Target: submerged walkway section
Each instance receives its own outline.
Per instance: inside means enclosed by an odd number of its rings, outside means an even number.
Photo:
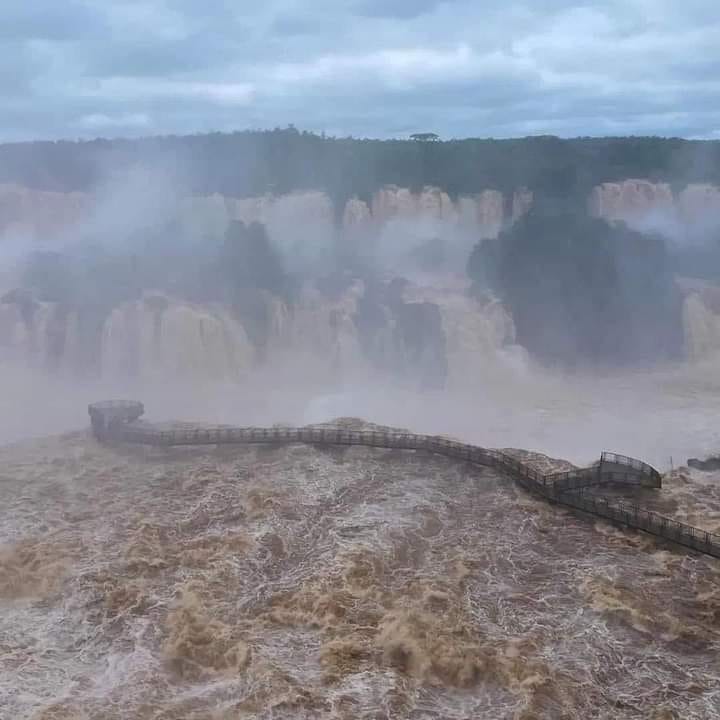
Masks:
[[[88,409],[94,434],[102,442],[123,442],[163,447],[190,445],[251,444],[300,444],[360,446],[424,451],[439,454],[457,460],[499,469],[513,477],[522,487],[552,503],[569,507],[618,524],[654,535],[674,543],[720,558],[720,536],[679,522],[635,505],[588,493],[588,489],[608,485],[638,486],[654,488],[661,488],[661,475],[655,468],[641,461],[613,453],[602,453],[600,460],[592,466],[559,473],[544,474],[505,452],[463,443],[437,436],[378,430],[351,430],[333,426],[292,428],[216,427],[184,427],[166,430],[138,422],[144,411],[142,403],[134,401],[105,401],[90,405]]]

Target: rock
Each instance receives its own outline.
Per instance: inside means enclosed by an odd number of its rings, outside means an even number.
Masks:
[[[89,216],[94,202],[92,196],[82,193],[74,192],[70,193],[39,191],[12,184],[0,184],[0,235],[10,235],[35,240],[44,240],[48,235],[62,233],[76,226]]]
[[[720,457],[716,456],[712,456],[704,460],[693,458],[688,459],[687,463],[688,467],[705,472],[710,472],[720,470]]]

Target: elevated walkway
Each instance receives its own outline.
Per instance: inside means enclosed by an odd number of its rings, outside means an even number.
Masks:
[[[138,422],[144,411],[143,404],[135,401],[104,401],[88,407],[94,434],[100,442],[141,444],[162,447],[189,445],[252,444],[262,443],[273,444],[299,443],[323,445],[352,445],[426,451],[479,465],[500,469],[515,479],[521,486],[553,503],[565,506],[631,528],[651,534],[673,543],[720,558],[720,536],[676,521],[638,506],[588,494],[586,489],[609,484],[660,488],[662,484],[661,474],[649,464],[626,456],[604,452],[599,461],[589,467],[558,473],[545,474],[504,452],[463,443],[436,436],[385,431],[358,431],[335,427],[267,428],[241,427],[194,427],[165,430]]]

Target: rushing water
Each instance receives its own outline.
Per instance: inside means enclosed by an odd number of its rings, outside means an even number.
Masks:
[[[537,718],[714,718],[720,714],[720,602],[718,561],[663,547],[653,539],[620,531],[534,500],[497,473],[418,453],[357,448],[325,450],[310,447],[149,450],[101,448],[85,430],[22,442],[0,449],[0,717],[38,720],[301,718],[474,718],[526,720]],[[241,385],[69,385],[26,371],[5,369],[5,405],[0,435],[6,441],[87,426],[86,402],[126,394],[145,401],[149,418],[256,424],[317,422],[347,414],[418,431],[453,435],[485,446],[524,447],[583,463],[596,459],[602,448],[626,452],[665,467],[720,448],[715,422],[720,383],[713,368],[681,366],[634,374],[560,376],[512,363],[493,367],[465,387],[424,394],[364,378],[342,383],[304,382],[291,369]],[[645,491],[641,504],[709,530],[720,531],[720,491],[715,476],[675,470],[660,493]]]
[[[496,473],[420,453],[382,450],[244,447],[215,450],[140,451],[101,448],[84,432],[5,448],[0,493],[4,545],[0,555],[0,664],[0,704],[11,718],[57,719],[116,718],[523,718],[712,718],[720,708],[720,678],[716,670],[720,567],[715,560],[662,549],[653,539],[631,535],[569,514],[531,498]],[[668,502],[676,502],[686,490],[685,477],[669,479]],[[712,486],[700,485],[707,511],[720,508],[720,497]]]

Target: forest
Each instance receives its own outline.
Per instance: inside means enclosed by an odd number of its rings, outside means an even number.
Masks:
[[[681,312],[682,300],[674,281],[673,260],[661,236],[636,232],[622,223],[615,225],[591,216],[583,209],[570,204],[540,201],[519,221],[502,232],[499,237],[478,243],[470,256],[467,269],[476,293],[489,292],[500,297],[511,311],[516,325],[518,341],[538,357],[552,364],[606,363],[635,364],[680,357],[683,342]]]
[[[525,186],[540,195],[584,198],[596,184],[635,177],[670,182],[677,188],[691,182],[720,183],[720,141],[695,141],[676,138],[638,137],[561,139],[550,135],[504,140],[476,138],[441,141],[335,138],[297,130],[292,126],[283,129],[132,139],[16,143],[0,145],[0,183],[16,183],[37,189],[61,191],[91,191],[112,171],[145,164],[166,169],[193,194],[219,193],[239,197],[313,189],[325,190],[332,197],[339,212],[351,195],[365,199],[386,183],[416,189],[429,185],[441,187],[453,197],[492,188],[506,192]]]

